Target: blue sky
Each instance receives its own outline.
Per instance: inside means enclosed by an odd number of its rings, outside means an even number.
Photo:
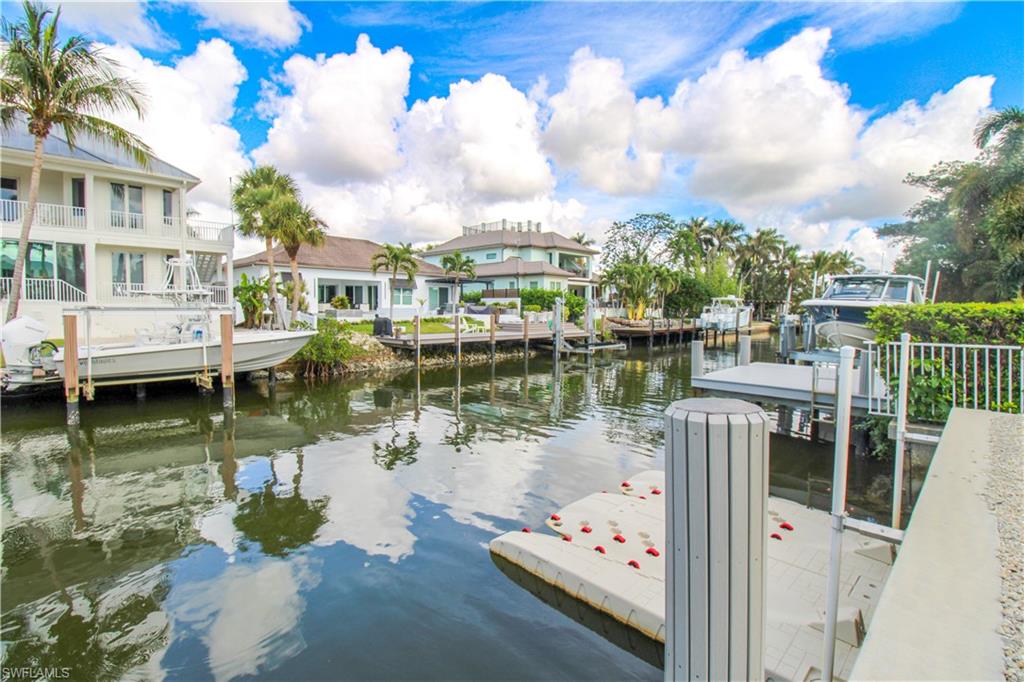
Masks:
[[[339,232],[428,240],[457,230],[459,222],[506,217],[543,219],[561,229],[580,228],[599,236],[610,221],[648,210],[736,217],[752,227],[776,226],[808,248],[850,243],[869,254],[884,247],[858,230],[898,217],[917,196],[881,183],[924,168],[906,166],[972,153],[962,139],[986,109],[1024,104],[1024,3],[536,3],[370,3],[302,2],[273,4],[159,2],[110,5],[79,3],[65,7],[67,24],[111,45],[157,91],[197,92],[193,127],[209,127],[217,138],[194,150],[173,143],[189,133],[185,123],[160,114],[164,128],[142,127],[163,156],[204,176],[209,212],[224,206],[221,176],[255,161],[279,163],[298,175],[309,198]],[[370,40],[349,63],[335,56],[353,55],[361,33]],[[295,154],[285,144],[300,133],[315,140],[295,141]],[[499,169],[493,165],[496,152],[509,158]],[[16,4],[3,3],[4,15],[16,12]],[[456,96],[451,84],[468,81]]]

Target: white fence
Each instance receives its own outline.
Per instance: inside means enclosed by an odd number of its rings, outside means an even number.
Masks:
[[[73,229],[85,229],[87,224],[85,207],[43,203],[36,204],[33,220],[33,227],[51,227]],[[27,208],[27,201],[5,200],[0,200],[0,221],[21,225]]]
[[[943,420],[951,407],[962,407],[1000,412],[1024,412],[1024,350],[1023,346],[913,342],[907,341],[868,345],[864,355],[871,368],[868,386],[869,414],[898,416],[900,368],[905,366],[910,418]]]
[[[22,300],[64,302],[86,302],[86,293],[63,280],[50,278],[23,278],[22,295]],[[0,298],[9,298],[13,282],[13,277],[2,277],[0,281]]]

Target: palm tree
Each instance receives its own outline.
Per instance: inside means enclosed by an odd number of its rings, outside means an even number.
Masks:
[[[268,271],[269,290],[272,296],[276,295],[276,277],[273,250],[274,242],[280,225],[275,213],[279,214],[288,201],[298,197],[298,190],[295,181],[288,175],[280,172],[272,166],[264,165],[249,170],[242,174],[232,192],[232,201],[234,210],[238,217],[238,232],[245,236],[263,238],[265,242]]]
[[[692,217],[680,225],[681,229],[687,231],[691,235],[704,263],[709,262],[709,252],[711,251],[713,244],[711,232],[711,227],[706,217]]]
[[[974,142],[979,149],[984,149],[994,140],[1001,137],[999,147],[1006,147],[1007,151],[1024,146],[1024,108],[1012,106],[992,113],[980,122],[975,131]]]
[[[570,238],[574,241],[585,247],[593,245],[596,241],[592,238],[591,238],[582,232],[577,232]]]
[[[707,239],[711,246],[708,254],[707,263],[713,262],[721,254],[731,256],[741,241],[744,230],[744,225],[731,220],[715,220],[708,231]]]
[[[460,284],[461,278],[473,279],[476,275],[474,259],[463,256],[459,250],[442,257],[441,264],[444,269],[446,276],[453,276],[455,281],[456,303],[460,302],[462,293]]]
[[[414,280],[419,266],[414,257],[411,244],[400,243],[396,245],[384,244],[382,250],[373,255],[371,262],[371,271],[375,274],[383,268],[391,272],[391,289],[389,313],[389,318],[394,319],[394,285],[401,270],[410,280]]]
[[[325,224],[308,205],[302,204],[298,198],[293,196],[281,202],[283,204],[273,209],[278,219],[277,237],[289,258],[292,280],[291,318],[294,324],[300,306],[301,290],[297,255],[302,245],[321,246],[325,240]]]
[[[142,118],[144,111],[144,97],[136,82],[118,75],[120,65],[82,36],[75,34],[59,45],[57,36],[60,13],[26,1],[23,5],[24,21],[13,23],[4,18],[0,27],[3,45],[0,56],[0,129],[9,130],[19,121],[26,120],[29,133],[34,137],[34,153],[27,204],[20,233],[6,320],[12,320],[18,313],[26,253],[38,198],[45,140],[55,126],[60,126],[69,147],[74,149],[79,135],[100,139],[129,154],[141,165],[148,165],[151,151],[137,136],[107,120],[104,116],[128,110]]]
[[[666,297],[676,291],[679,286],[679,272],[663,265],[655,265],[653,275],[654,285],[658,295],[659,305],[662,311],[662,316],[667,317],[665,314],[665,305]]]

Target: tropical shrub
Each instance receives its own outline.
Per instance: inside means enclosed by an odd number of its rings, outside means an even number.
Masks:
[[[997,345],[1024,345],[1024,302],[1017,301],[1004,303],[944,303],[907,306],[879,306],[869,313],[869,327],[876,332],[878,342],[898,341],[902,332],[910,332],[913,341],[962,344],[973,343]]]
[[[239,282],[233,289],[234,298],[242,307],[244,318],[244,327],[251,328],[261,320],[265,305],[266,296],[269,290],[269,278],[254,278],[250,279],[246,273],[242,273]]]
[[[578,319],[582,314],[586,305],[583,298],[570,292],[544,289],[522,289],[520,293],[520,300],[524,307],[530,305],[539,306],[541,310],[553,310],[557,298],[563,298],[569,315],[570,319]]]
[[[331,299],[330,304],[332,308],[339,310],[346,310],[351,308],[350,301],[346,295],[337,295]]]
[[[461,302],[466,303],[478,304],[481,300],[484,293],[485,292],[477,290],[479,291],[466,291],[462,292],[461,297]]]
[[[304,373],[308,376],[327,376],[339,365],[353,357],[358,349],[350,342],[348,332],[344,331],[342,323],[329,317],[319,320],[317,332],[294,357],[294,361],[303,365]]]
[[[530,312],[534,313],[541,312],[542,309],[540,305],[530,304],[532,305],[523,305],[523,312]]]
[[[703,279],[681,273],[678,278],[676,290],[666,296],[665,305],[667,317],[698,317],[704,306],[709,304],[714,294]]]
[[[278,283],[278,293],[283,296],[288,301],[295,301],[295,280],[289,280]],[[300,279],[298,292],[299,296],[298,301],[298,310],[304,312],[308,312],[308,307],[307,288],[305,280]]]

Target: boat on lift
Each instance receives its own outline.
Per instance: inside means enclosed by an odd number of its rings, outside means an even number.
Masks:
[[[237,320],[237,312],[228,307],[211,305],[211,290],[202,285],[190,258],[168,258],[165,286],[160,290],[131,292],[140,303],[126,306],[83,306],[65,309],[84,318],[85,344],[78,347],[78,375],[87,387],[153,381],[180,379],[206,383],[221,370],[222,354],[218,320],[220,314],[230,314]],[[17,394],[60,385],[66,373],[63,348],[48,340],[50,331],[41,323],[29,317],[20,317],[0,327],[0,338],[5,364],[0,384],[5,394]],[[291,330],[256,330],[241,329],[233,331],[233,368],[236,373],[252,372],[281,364],[298,352],[315,333],[315,329]],[[154,321],[147,326],[136,328],[134,338],[94,344],[91,331],[94,317],[118,314],[151,315]],[[164,301],[165,305],[153,306],[145,303],[154,300]]]
[[[861,274],[835,275],[822,297],[805,300],[801,303],[806,312],[808,326],[814,330],[815,345],[836,348],[847,346],[862,348],[875,339],[875,334],[867,325],[868,313],[877,307],[892,305],[912,305],[925,303],[924,282],[920,277],[909,275],[859,273]]]
[[[736,329],[750,326],[752,317],[752,307],[744,304],[743,300],[736,296],[714,297],[710,305],[705,306],[699,319],[702,328],[723,331],[735,331]]]

